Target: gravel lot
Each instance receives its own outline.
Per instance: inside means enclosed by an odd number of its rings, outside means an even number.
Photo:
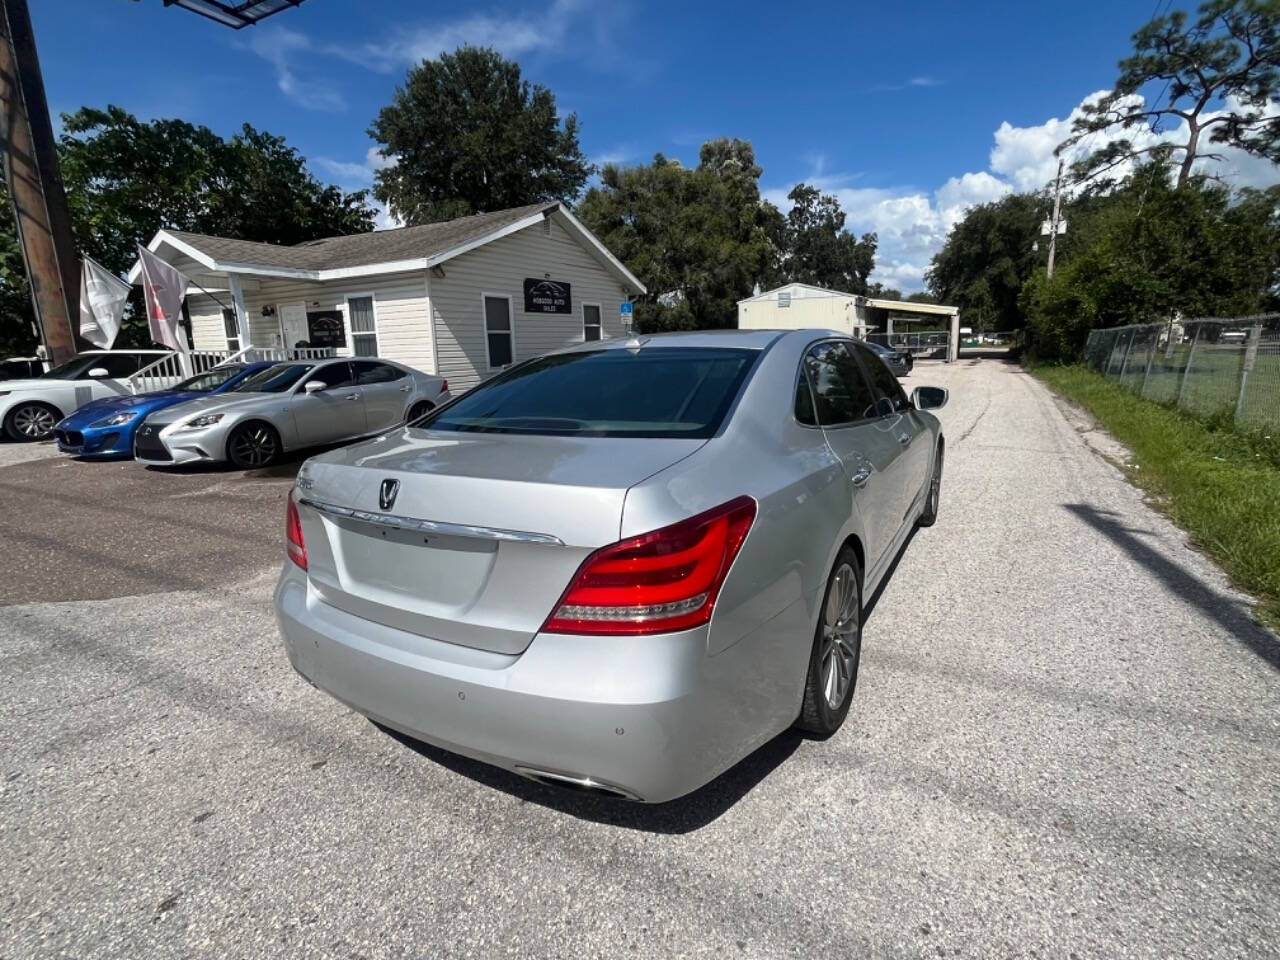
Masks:
[[[290,468],[264,478],[211,471],[163,477],[129,464],[81,464],[58,458],[15,463],[0,449],[0,749],[0,957],[464,957],[518,956],[1253,957],[1277,955],[1280,927],[1280,644],[1249,618],[1247,600],[1126,482],[1111,461],[1122,453],[1014,366],[969,359],[948,367],[922,363],[909,382],[950,386],[947,472],[940,523],[914,537],[870,616],[854,709],[841,733],[823,744],[784,735],[688,800],[647,808],[566,795],[383,733],[296,678],[279,647],[269,608]]]

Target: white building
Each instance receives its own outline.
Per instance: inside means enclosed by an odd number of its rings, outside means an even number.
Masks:
[[[865,306],[867,298],[854,294],[841,292],[801,283],[791,283],[738,301],[738,328],[743,329],[802,329],[809,328],[832,329],[864,339],[868,329]]]
[[[954,306],[887,300],[827,289],[802,283],[791,283],[738,301],[738,328],[746,329],[831,329],[863,339],[871,332],[894,334],[892,314],[905,314],[914,317],[948,317],[950,332],[947,348],[947,360],[956,360],[959,341],[959,308]]]
[[[162,229],[147,246],[191,279],[186,305],[194,350],[239,350],[247,347],[330,346],[340,355],[376,355],[447,377],[454,392],[469,387],[511,363],[582,341],[626,335],[619,306],[646,289],[563,205],[554,202],[472,216],[446,222],[338,237],[289,246],[227,239]],[[128,278],[136,284],[140,268],[135,265]]]

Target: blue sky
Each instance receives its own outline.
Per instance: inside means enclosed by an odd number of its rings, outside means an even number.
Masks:
[[[349,188],[367,185],[372,172],[367,127],[412,63],[464,42],[494,45],[521,63],[527,77],[552,89],[562,111],[578,113],[584,150],[594,161],[644,162],[657,151],[695,163],[700,142],[722,134],[754,142],[767,196],[781,201],[792,184],[804,179],[840,196],[854,230],[881,234],[879,279],[912,291],[948,228],[969,204],[992,199],[1011,189],[1034,189],[1052,174],[1052,148],[1065,134],[1068,115],[1087,96],[1110,86],[1133,31],[1171,0],[1099,0],[963,3],[593,3],[588,0],[461,4],[351,0],[309,0],[255,28],[234,32],[157,0],[39,0],[31,12],[53,113],[115,103],[145,118],[180,117],[230,135],[243,121],[284,136],[306,156],[316,175]],[[1276,167],[1243,162],[1240,180],[1276,182]]]

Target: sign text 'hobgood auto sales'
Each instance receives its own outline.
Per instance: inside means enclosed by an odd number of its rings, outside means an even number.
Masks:
[[[568,314],[572,312],[571,297],[571,287],[570,283],[543,279],[527,278],[523,280],[524,300],[524,308],[526,312],[539,313]]]

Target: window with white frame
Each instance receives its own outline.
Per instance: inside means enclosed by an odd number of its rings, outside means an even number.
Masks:
[[[510,299],[504,296],[484,295],[484,315],[489,367],[494,368],[503,367],[512,363],[514,358]]]
[[[234,353],[240,352],[241,347],[240,343],[238,323],[234,309],[225,308],[221,311],[228,352]]]
[[[597,304],[583,304],[583,319],[584,341],[596,341],[601,339],[601,307]]]
[[[370,296],[356,296],[347,299],[348,317],[352,340],[351,343],[354,356],[378,356],[378,349],[376,322],[374,312],[374,298]]]

